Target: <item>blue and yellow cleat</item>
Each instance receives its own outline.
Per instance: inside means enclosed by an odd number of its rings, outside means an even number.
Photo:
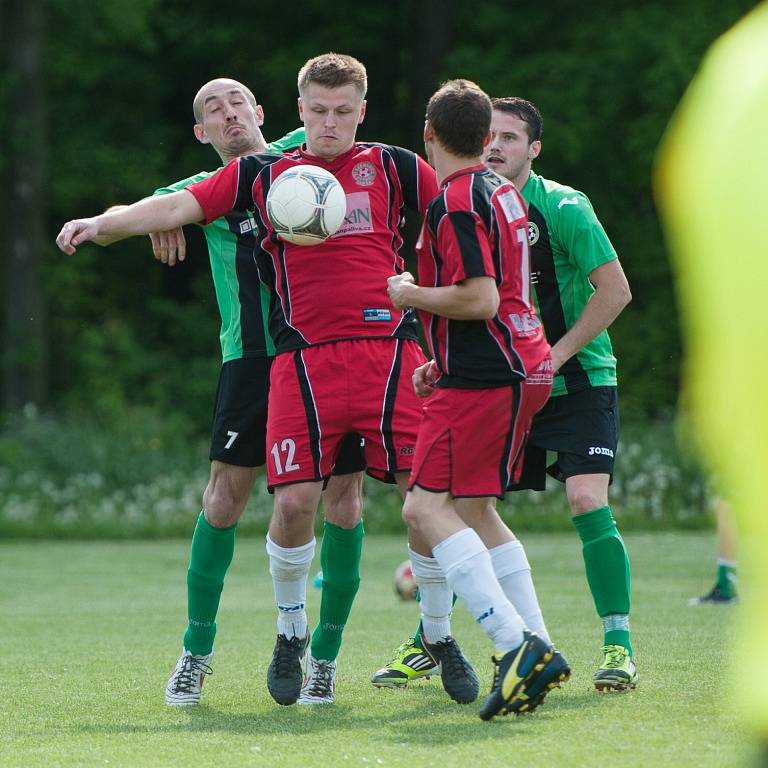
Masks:
[[[484,720],[490,720],[499,715],[516,714],[533,711],[537,707],[541,705],[547,693],[570,677],[570,668],[564,657],[536,634],[525,629],[523,643],[517,648],[502,655],[496,653],[492,658],[495,666],[494,677],[490,693],[480,708],[480,717]]]

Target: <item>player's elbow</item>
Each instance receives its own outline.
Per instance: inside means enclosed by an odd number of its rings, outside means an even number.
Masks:
[[[632,300],[632,296],[630,288],[627,282],[625,280],[619,287],[617,294],[617,302],[619,311],[623,310]]]
[[[496,316],[499,306],[499,296],[497,292],[495,295],[484,297],[477,305],[477,315],[476,319],[483,320],[490,320]]]

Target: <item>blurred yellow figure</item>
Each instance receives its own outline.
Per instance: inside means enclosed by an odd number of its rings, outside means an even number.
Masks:
[[[734,666],[735,683],[746,721],[762,742],[768,744],[768,517],[765,476],[768,466],[768,4],[764,1],[719,39],[709,50],[670,124],[662,145],[656,177],[656,190],[676,268],[685,339],[687,393],[697,429],[708,457],[733,501],[739,528],[742,602],[739,644]]]

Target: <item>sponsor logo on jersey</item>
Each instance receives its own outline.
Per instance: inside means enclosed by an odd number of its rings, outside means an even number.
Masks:
[[[566,205],[578,205],[579,201],[576,196],[569,198],[565,197],[560,200],[557,207],[559,209]]]
[[[532,221],[528,221],[528,232],[529,246],[535,245],[538,241],[540,237],[540,231],[538,225]]]
[[[604,447],[588,447],[588,456],[599,455],[605,455],[614,458],[614,451],[608,448]]]
[[[415,450],[413,446],[401,446],[399,449],[399,454],[402,455],[413,455]]]
[[[380,309],[371,308],[363,310],[363,319],[367,322],[387,322],[391,321],[391,312],[387,309]]]
[[[525,217],[525,211],[515,191],[510,190],[501,194],[498,199],[504,213],[508,222],[512,222]]]
[[[362,233],[371,233],[374,231],[369,192],[357,192],[347,194],[347,208],[345,217],[340,228],[333,237],[337,237],[351,234]]]
[[[370,186],[373,184],[376,177],[376,169],[372,162],[366,161],[361,161],[354,166],[352,170],[352,175],[357,184],[361,186]]]
[[[534,335],[541,325],[540,321],[536,315],[533,315],[529,312],[525,311],[520,313],[513,313],[508,316],[517,334],[523,336],[529,336]]]
[[[240,222],[239,228],[242,235],[253,230],[254,228],[254,221],[249,217],[244,220],[244,221]]]

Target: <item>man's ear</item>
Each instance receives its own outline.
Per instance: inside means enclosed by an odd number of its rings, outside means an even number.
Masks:
[[[211,143],[207,135],[202,125],[203,124],[195,124],[193,129],[195,136],[200,143],[205,144]]]

